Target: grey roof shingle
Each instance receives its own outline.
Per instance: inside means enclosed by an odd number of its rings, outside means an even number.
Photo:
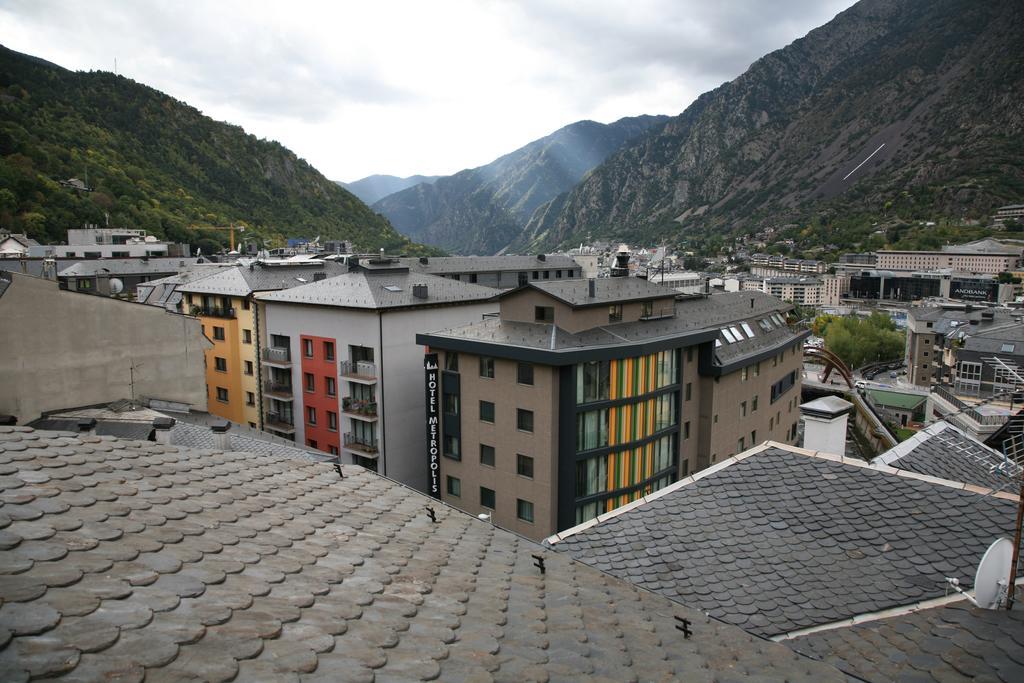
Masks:
[[[192,293],[231,296],[245,296],[254,292],[282,290],[302,286],[313,282],[313,278],[316,273],[325,273],[329,276],[337,275],[348,271],[345,265],[330,261],[311,264],[266,264],[259,262],[236,266],[206,277],[180,285],[178,291]]]
[[[773,636],[945,595],[947,575],[969,584],[983,552],[996,537],[1012,530],[1016,504],[1002,496],[987,496],[870,467],[807,454],[775,445],[757,452],[752,450],[644,502],[579,531],[569,530],[553,547],[586,563],[763,636]]]
[[[418,258],[400,258],[398,262],[416,272],[431,274],[464,273],[477,273],[501,271],[524,271],[562,269],[577,269],[581,267],[571,257],[560,255],[546,255],[543,261],[532,255],[503,255],[501,256],[462,256],[430,257],[425,264]]]
[[[138,258],[126,258],[94,259],[79,261],[57,272],[59,277],[89,277],[101,274],[119,275],[165,273],[174,273],[186,267],[196,265],[197,257],[177,257],[157,258],[151,257],[146,260]]]
[[[53,676],[73,680],[179,681],[354,680],[676,680],[717,679],[842,681],[841,672],[576,562],[356,466],[328,465],[253,453],[201,450],[0,426],[0,574],[0,673],[6,682]],[[684,639],[673,617],[689,619],[693,637]],[[533,554],[545,558],[546,574],[535,569]]]
[[[349,308],[361,308],[378,309],[477,301],[482,302],[495,298],[499,292],[492,288],[448,279],[426,274],[405,272],[377,272],[355,271],[299,287],[260,296],[260,301],[309,304]],[[426,285],[427,295],[426,299],[413,296],[413,285]]]
[[[262,439],[234,432],[228,432],[233,450],[241,451],[320,462],[335,461],[334,457],[322,452],[304,449],[279,443],[268,439]],[[212,430],[206,426],[179,421],[170,429],[170,444],[189,448],[206,449],[215,449],[215,439]]]
[[[901,680],[942,683],[960,680],[981,680],[1014,683],[1024,680],[1024,607],[1018,601],[1012,611],[980,609],[962,601],[948,605],[842,628],[817,632],[784,642],[795,650],[822,660],[862,679],[878,683]]]
[[[558,300],[575,307],[612,304],[620,302],[639,301],[678,296],[678,292],[671,287],[638,278],[626,277],[592,279],[596,295],[589,297],[590,280],[580,279],[529,282],[525,287],[539,290]],[[511,296],[519,290],[512,290],[503,296]]]
[[[995,490],[1008,490],[1013,491],[1020,473],[1020,467],[997,451],[979,442],[948,422],[938,422],[920,431],[914,436],[876,457],[872,462],[873,466],[882,465],[958,482],[962,482]]]

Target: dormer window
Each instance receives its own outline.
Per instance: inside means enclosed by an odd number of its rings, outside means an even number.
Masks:
[[[622,318],[623,308],[621,304],[614,304],[609,306],[609,317],[608,319],[609,323],[614,323],[621,322]]]
[[[641,318],[647,318],[653,316],[653,302],[649,301],[642,303],[641,314]]]
[[[548,306],[535,306],[535,321],[543,323],[554,323],[554,307]]]

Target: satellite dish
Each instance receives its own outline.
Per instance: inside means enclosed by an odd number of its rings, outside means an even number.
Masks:
[[[111,278],[109,281],[109,285],[111,294],[119,294],[124,291],[124,285],[122,280],[118,278]]]
[[[997,609],[1005,599],[1008,586],[1013,553],[1013,542],[1005,537],[1000,537],[990,545],[984,554],[978,566],[974,583],[975,595],[975,602],[980,607],[988,609]]]

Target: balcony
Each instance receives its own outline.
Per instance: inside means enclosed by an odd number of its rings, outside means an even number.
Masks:
[[[262,351],[262,360],[263,364],[279,367],[284,367],[286,368],[291,366],[290,349],[279,347],[265,347]]]
[[[376,438],[361,437],[351,433],[344,433],[343,448],[360,456],[370,458],[377,458],[379,454]]]
[[[275,398],[279,400],[289,401],[293,401],[293,390],[290,382],[283,382],[265,381],[263,384],[263,390],[265,395]]]
[[[191,310],[193,315],[228,319],[232,319],[236,318],[236,309],[232,308],[214,307],[192,306]]]
[[[339,370],[342,377],[354,382],[364,384],[375,384],[377,381],[377,369],[375,363],[364,361],[341,361]]]
[[[360,400],[345,396],[342,400],[342,409],[344,414],[355,419],[366,421],[375,422],[378,416],[376,401]]]
[[[270,412],[265,413],[265,427],[266,429],[284,433],[294,434],[295,430],[293,416]]]

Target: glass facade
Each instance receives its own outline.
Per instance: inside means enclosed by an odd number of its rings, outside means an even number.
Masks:
[[[677,435],[673,433],[644,445],[577,461],[576,466],[575,496],[578,500],[596,496],[595,500],[576,504],[576,524],[581,523],[668,485],[675,479],[677,444]],[[609,496],[598,495],[611,492],[619,492]]]

